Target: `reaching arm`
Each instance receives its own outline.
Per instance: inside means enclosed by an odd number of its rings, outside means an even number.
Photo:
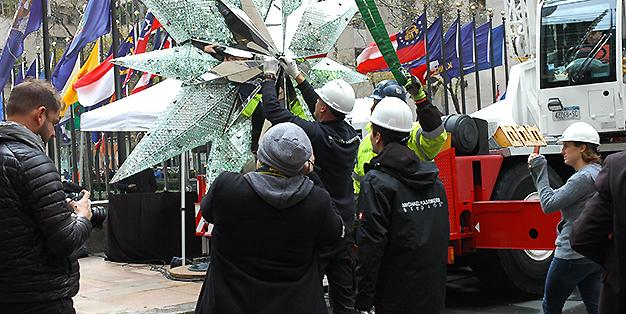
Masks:
[[[315,91],[315,89],[311,86],[309,82],[303,79],[302,82],[298,82],[297,88],[301,91],[303,98],[305,101],[311,113],[315,112],[315,107],[319,97]]]
[[[76,215],[66,202],[60,177],[53,163],[47,156],[40,154],[32,154],[22,160],[21,175],[26,186],[25,193],[22,198],[27,201],[32,212],[35,221],[46,241],[48,247],[57,257],[68,257],[86,242],[90,234],[92,227],[90,221],[82,215]]]
[[[321,134],[320,128],[318,123],[305,120],[296,116],[280,104],[276,96],[275,81],[271,80],[265,80],[262,85],[262,100],[263,114],[272,124],[276,124],[284,122],[291,122],[296,124],[302,128],[312,141],[316,137]]]
[[[554,189],[550,186],[548,173],[546,157],[540,156],[530,161],[530,170],[540,197],[540,202],[544,213],[551,213],[560,210],[567,210],[567,208],[578,201],[586,195],[595,191],[593,183],[588,177],[580,175],[571,177],[561,188]]]

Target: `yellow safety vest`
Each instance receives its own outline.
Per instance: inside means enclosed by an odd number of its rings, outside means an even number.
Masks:
[[[427,161],[432,161],[440,151],[447,138],[447,132],[444,131],[435,138],[430,139],[423,136],[421,127],[418,122],[414,122],[414,126],[410,133],[410,137],[407,143],[407,147],[413,151],[417,155],[420,160]],[[352,176],[353,180],[353,186],[355,195],[358,195],[360,191],[360,183],[365,175],[364,166],[365,164],[370,162],[377,154],[373,151],[371,141],[369,138],[371,131],[371,122],[365,127],[368,132],[363,138],[360,144],[357,157],[357,161],[354,168]]]
[[[291,102],[289,108],[290,112],[295,115],[305,120],[311,121],[313,119],[307,113],[302,106],[300,102],[296,99]],[[259,93],[253,97],[243,109],[241,114],[247,117],[251,117],[258,105],[262,100],[262,95]]]

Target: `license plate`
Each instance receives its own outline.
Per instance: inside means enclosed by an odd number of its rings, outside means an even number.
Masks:
[[[570,109],[567,109],[559,111],[553,112],[553,119],[554,121],[575,120],[580,120],[580,109],[578,108],[574,108]]]

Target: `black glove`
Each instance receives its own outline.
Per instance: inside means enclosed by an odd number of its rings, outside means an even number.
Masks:
[[[405,86],[406,90],[407,90],[415,102],[418,103],[422,101],[422,100],[426,98],[426,94],[424,90],[423,86],[419,80],[415,76],[411,76],[411,79],[407,83]]]

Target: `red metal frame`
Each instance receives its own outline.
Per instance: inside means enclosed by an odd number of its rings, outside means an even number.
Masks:
[[[440,171],[439,175],[445,187],[449,206],[450,226],[450,246],[456,256],[471,252],[478,248],[509,249],[554,249],[555,229],[559,219],[559,214],[544,215],[538,201],[491,201],[492,193],[503,163],[504,157],[499,155],[456,156],[454,148],[447,150],[440,152],[435,161]],[[449,261],[453,261],[455,256],[449,256]]]
[[[445,187],[449,206],[450,236],[449,263],[453,263],[456,256],[471,252],[479,248],[502,249],[554,249],[555,229],[560,217],[558,213],[547,215],[542,212],[538,201],[491,201],[491,196],[505,157],[497,155],[457,156],[452,148],[439,153],[435,160],[439,170],[439,175]],[[196,206],[196,236],[210,236],[211,226],[202,219],[199,204],[207,189],[205,176],[198,176],[198,202]],[[475,173],[480,176],[475,179]]]
[[[544,214],[538,201],[488,201],[484,202],[475,202],[473,208],[473,223],[475,227],[473,235],[475,248],[552,250],[555,246],[556,227],[560,219],[560,213]]]

